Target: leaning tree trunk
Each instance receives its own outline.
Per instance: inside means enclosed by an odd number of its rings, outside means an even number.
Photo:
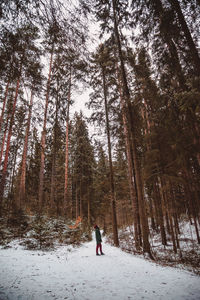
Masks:
[[[150,257],[152,257],[150,248],[149,237],[149,231],[145,205],[143,191],[143,186],[141,178],[140,170],[138,161],[138,157],[136,149],[135,132],[135,130],[133,120],[132,109],[129,90],[127,80],[124,64],[124,60],[121,47],[121,42],[119,34],[117,18],[117,14],[116,13],[117,9],[116,4],[116,0],[112,0],[113,9],[114,25],[114,31],[116,39],[117,49],[118,47],[118,53],[121,65],[121,69],[123,88],[123,97],[126,102],[128,110],[128,114],[127,114],[129,126],[130,128],[130,134],[129,138],[131,139],[133,155],[134,167],[135,169],[136,181],[138,200],[140,216],[141,223],[142,227],[143,245],[143,251],[149,253]]]
[[[107,93],[105,77],[105,71],[103,66],[101,66],[102,72],[103,85],[104,99],[105,105],[106,125],[107,136],[108,146],[109,163],[110,173],[110,180],[111,194],[112,214],[112,225],[113,229],[114,245],[118,247],[119,246],[118,233],[117,225],[116,206],[115,192],[114,181],[113,168],[111,151],[110,132],[109,120],[108,115],[108,114]]]
[[[43,129],[41,139],[41,161],[40,166],[39,185],[39,198],[38,196],[39,204],[39,212],[41,212],[43,201],[43,197],[44,179],[44,169],[45,157],[46,139],[46,131],[47,115],[49,99],[49,94],[51,78],[51,74],[53,59],[54,44],[53,44],[50,58],[49,71],[47,85],[46,98],[45,105],[44,116]]]
[[[191,56],[192,56],[194,68],[197,76],[200,76],[200,58],[196,47],[192,37],[189,29],[186,22],[183,14],[178,0],[168,0],[174,10],[176,11],[179,21],[180,24],[184,33],[185,37],[187,41],[188,47],[189,47]]]
[[[26,170],[26,162],[28,146],[28,141],[30,129],[31,118],[33,101],[33,91],[31,91],[31,95],[29,107],[29,111],[27,125],[25,138],[24,145],[22,160],[21,171],[20,181],[19,198],[19,206],[21,209],[21,206],[25,199],[25,188]]]
[[[11,116],[9,128],[7,140],[6,151],[5,155],[3,168],[1,180],[0,185],[0,215],[1,217],[2,209],[2,204],[4,192],[6,180],[7,174],[8,159],[10,147],[10,143],[14,121],[15,112],[16,110],[16,106],[18,95],[20,83],[20,77],[19,77],[17,81],[16,91],[15,92],[15,96],[13,104],[12,114]],[[21,77],[21,68],[20,70],[20,75]]]

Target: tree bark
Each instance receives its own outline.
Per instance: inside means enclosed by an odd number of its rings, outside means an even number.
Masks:
[[[81,176],[80,183],[80,215],[82,219],[83,217],[83,202],[82,187],[82,178]]]
[[[164,199],[163,188],[162,181],[159,175],[158,177],[158,181],[159,185],[158,187],[159,195],[158,199],[159,213],[159,220],[161,233],[162,243],[163,245],[167,245],[166,234],[164,225],[163,210],[163,206],[165,201]]]
[[[17,81],[16,89],[15,93],[15,97],[14,99],[12,113],[9,128],[7,140],[6,152],[5,155],[3,168],[1,181],[0,182],[0,215],[1,217],[2,209],[2,204],[4,193],[5,186],[7,174],[7,169],[9,152],[10,148],[10,142],[12,134],[12,130],[14,122],[14,118],[16,109],[16,106],[18,95],[20,83],[20,77],[19,77]],[[20,70],[20,75],[21,77],[21,68]]]
[[[54,45],[53,43],[52,47],[50,59],[49,70],[47,85],[46,98],[45,105],[44,116],[43,129],[41,139],[41,162],[40,166],[39,185],[39,194],[38,198],[39,202],[39,212],[41,212],[42,208],[43,201],[43,197],[44,179],[44,170],[45,156],[46,138],[46,131],[47,115],[49,99],[49,94],[51,78],[51,74],[53,59]]]
[[[128,179],[129,183],[130,197],[132,202],[133,208],[133,212],[134,230],[135,246],[137,250],[141,245],[140,246],[139,240],[139,235],[138,228],[140,224],[138,224],[138,218],[139,212],[137,195],[136,188],[135,178],[133,162],[131,145],[128,134],[128,122],[126,114],[125,102],[122,95],[121,82],[119,74],[118,66],[117,65],[117,70],[120,99],[120,103],[122,114],[123,124],[124,130],[124,134],[126,149],[127,160],[128,170]]]
[[[76,182],[76,219],[77,219],[79,215],[80,217],[80,202],[78,190],[78,179]],[[79,189],[80,191],[80,188]]]
[[[51,179],[51,187],[50,200],[50,204],[51,208],[53,208],[55,203],[55,199],[56,181],[56,162],[57,144],[57,135],[58,117],[58,82],[57,83],[57,91],[56,104],[55,121],[53,135],[53,149],[52,162]]]
[[[6,137],[8,127],[8,123],[10,116],[10,114],[7,115],[7,116],[4,132],[3,139],[1,145],[0,160],[0,166],[1,166],[3,154],[4,148]]]
[[[113,167],[111,151],[110,131],[108,112],[107,93],[105,74],[105,71],[103,66],[101,66],[102,72],[103,87],[104,97],[105,108],[106,124],[107,137],[108,147],[109,162],[110,176],[110,181],[111,195],[112,215],[112,225],[113,229],[114,245],[118,247],[119,246],[118,233],[117,224],[116,205],[115,193],[114,180]]]
[[[67,101],[67,108],[66,125],[66,141],[65,158],[65,177],[64,194],[64,211],[65,213],[68,206],[69,208],[68,201],[68,173],[69,155],[69,111],[71,96],[71,65],[70,67],[70,78],[68,94]]]
[[[7,100],[8,91],[9,89],[10,82],[9,80],[6,86],[6,89],[4,98],[2,110],[0,120],[0,134],[1,132],[1,131],[3,120],[5,108]]]
[[[88,221],[88,225],[90,228],[91,223],[91,219],[90,204],[90,191],[88,187],[87,199],[87,203],[88,213],[87,217]]]
[[[30,129],[31,118],[33,101],[33,91],[31,91],[31,95],[29,107],[29,111],[27,125],[25,138],[24,145],[22,160],[21,171],[20,181],[19,198],[19,207],[21,208],[23,201],[24,203],[25,197],[25,189],[26,171],[26,162],[28,146],[28,141]]]

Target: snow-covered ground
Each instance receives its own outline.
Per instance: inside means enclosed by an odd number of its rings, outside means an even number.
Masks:
[[[159,266],[154,263],[123,252],[119,249],[103,243],[103,250],[106,256],[95,256],[95,241],[87,242],[79,248],[74,248],[67,246],[63,246],[54,251],[49,252],[24,250],[17,242],[13,243],[11,248],[0,250],[0,300],[18,300],[69,299],[108,300],[117,299],[121,300],[126,299],[148,299],[177,300],[181,299],[194,300],[200,299],[200,277],[188,272],[168,267]]]

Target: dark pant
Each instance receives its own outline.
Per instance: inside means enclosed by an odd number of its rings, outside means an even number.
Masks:
[[[98,250],[100,247],[100,252],[102,255],[102,247],[101,243],[97,243],[96,250],[96,254],[98,254]]]

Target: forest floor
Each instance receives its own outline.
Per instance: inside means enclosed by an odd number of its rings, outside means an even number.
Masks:
[[[122,250],[105,243],[105,238],[103,238],[103,246],[104,256],[95,256],[95,246],[94,233],[92,241],[84,243],[79,247],[73,247],[69,245],[63,246],[58,246],[53,250],[49,251],[35,250],[25,250],[18,239],[10,242],[9,248],[1,247],[0,252],[0,300],[14,300],[18,299],[23,300],[67,299],[110,300],[115,299],[119,300],[128,299],[135,299],[133,300],[145,299],[180,300],[178,299],[196,300],[200,299],[200,277],[192,273],[187,271],[159,265],[155,263],[134,255],[123,252]]]

